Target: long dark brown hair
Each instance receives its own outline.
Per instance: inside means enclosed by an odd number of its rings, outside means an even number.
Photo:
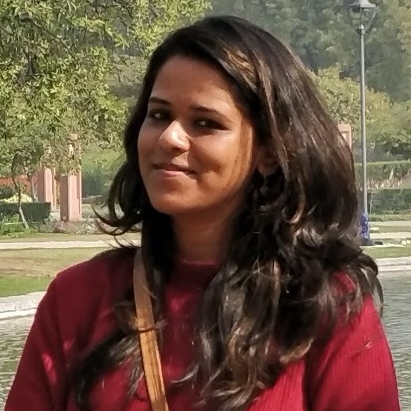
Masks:
[[[218,411],[244,411],[260,391],[273,384],[284,367],[304,357],[332,331],[343,308],[347,313],[355,313],[361,306],[364,295],[371,294],[378,283],[376,263],[363,253],[356,238],[358,223],[357,196],[351,151],[317,94],[310,75],[301,62],[287,47],[269,33],[246,21],[235,17],[208,17],[173,33],[156,49],[151,58],[136,107],[125,132],[124,147],[126,158],[114,179],[108,197],[108,216],[100,219],[118,234],[132,231],[140,224],[142,231],[142,250],[157,319],[160,325],[162,295],[172,268],[176,248],[170,218],[158,212],[151,206],[139,172],[137,141],[140,129],[147,113],[148,100],[159,70],[171,57],[182,56],[198,59],[214,66],[227,78],[238,101],[253,124],[258,142],[266,148],[277,169],[265,178],[257,173],[253,177],[242,209],[233,226],[234,233],[226,261],[205,292],[194,336],[197,353],[194,364],[183,380],[201,381],[201,400]],[[80,408],[87,409],[89,391],[102,374],[126,362],[130,364],[130,394],[135,390],[136,383],[142,374],[138,341],[131,319],[134,314],[131,296],[125,296],[125,301],[120,304],[119,328],[89,354],[80,365],[75,387]],[[338,292],[341,275],[352,284],[349,292]]]

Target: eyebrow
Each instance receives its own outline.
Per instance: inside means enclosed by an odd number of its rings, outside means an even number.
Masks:
[[[165,105],[171,105],[170,102],[164,99],[154,96],[150,96],[149,99],[149,103],[157,103]]]
[[[190,107],[193,111],[212,114],[218,116],[222,118],[226,118],[226,116],[218,110],[208,107],[197,104],[195,104]],[[171,106],[171,104],[169,101],[159,97],[153,96],[152,95],[149,99],[149,103],[154,103],[161,104],[167,106]]]

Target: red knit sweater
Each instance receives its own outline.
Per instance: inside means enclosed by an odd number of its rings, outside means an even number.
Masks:
[[[112,308],[132,285],[132,258],[115,259],[102,256],[65,270],[53,281],[39,306],[23,352],[16,376],[5,407],[5,411],[78,411],[69,382],[70,370],[84,354],[110,333],[117,326]],[[368,299],[359,315],[350,323],[339,329],[316,361],[315,367],[308,372],[305,362],[301,361],[288,367],[276,383],[257,398],[249,411],[399,411],[398,391],[392,359],[381,323],[372,302]],[[193,358],[192,329],[197,307],[204,289],[216,271],[212,265],[199,265],[179,262],[165,294],[165,315],[167,322],[164,337],[164,348],[161,354],[165,383],[182,376]],[[139,396],[129,401],[126,395],[127,370],[122,367],[101,378],[91,394],[93,411],[150,411],[144,380],[137,388]],[[170,411],[196,411],[195,403],[198,394],[194,388],[187,386],[173,391],[168,398]],[[307,406],[307,395],[311,398],[311,405]]]

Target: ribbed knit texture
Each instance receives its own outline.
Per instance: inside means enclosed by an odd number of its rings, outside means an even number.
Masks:
[[[15,379],[4,411],[78,411],[70,387],[70,372],[82,357],[100,341],[112,332],[116,326],[116,321],[112,308],[132,286],[132,257],[116,258],[103,256],[62,271],[53,281],[39,307],[25,346]],[[256,399],[249,410],[254,411],[399,411],[398,391],[392,359],[381,323],[371,300],[367,299],[360,314],[352,321],[336,330],[330,342],[322,352],[310,357],[310,361],[301,361],[288,367],[275,384]],[[186,262],[179,260],[165,294],[165,316],[167,323],[164,333],[164,347],[161,355],[166,387],[174,380],[182,376],[194,357],[193,328],[201,296],[217,270],[214,264],[199,264]],[[138,386],[138,395],[129,402],[126,397],[127,377],[125,366],[120,368],[101,378],[91,394],[93,411],[150,411],[144,379]],[[187,385],[171,391],[168,396],[170,411],[198,411],[194,404],[198,398],[198,389]]]

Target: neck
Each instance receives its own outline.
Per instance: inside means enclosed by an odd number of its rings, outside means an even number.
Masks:
[[[227,252],[227,248],[229,243],[231,230],[231,220],[223,219],[218,220],[201,222],[197,221],[193,222],[176,218],[174,222],[173,226],[180,256],[184,260],[200,262],[219,262],[223,261]]]

